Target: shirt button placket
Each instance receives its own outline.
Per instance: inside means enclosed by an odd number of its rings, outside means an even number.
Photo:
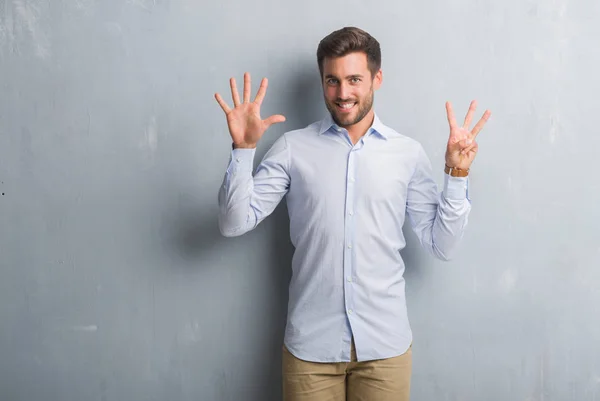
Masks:
[[[349,316],[353,314],[354,305],[353,300],[354,296],[353,291],[353,284],[354,251],[353,247],[354,233],[354,210],[355,176],[355,152],[354,149],[349,152],[348,162],[346,189],[347,187],[345,203],[346,207],[345,222],[345,244],[344,275],[347,279],[345,285],[346,289],[345,294],[345,300],[347,311]]]

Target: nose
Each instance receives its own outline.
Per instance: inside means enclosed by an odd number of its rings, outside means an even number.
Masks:
[[[345,82],[341,82],[338,87],[338,91],[337,95],[340,99],[344,100],[349,98],[350,90],[350,89],[347,83]]]

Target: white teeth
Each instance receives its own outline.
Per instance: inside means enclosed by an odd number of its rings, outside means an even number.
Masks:
[[[346,103],[342,104],[337,104],[343,109],[349,109],[353,107],[355,103]]]

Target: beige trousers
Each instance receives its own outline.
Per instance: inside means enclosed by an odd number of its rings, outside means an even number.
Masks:
[[[351,362],[331,363],[318,363],[301,360],[292,355],[287,348],[283,346],[282,366],[283,370],[283,401],[409,401],[410,384],[412,369],[412,346],[404,354],[396,357],[380,360],[357,362],[354,344],[352,342],[351,357]]]

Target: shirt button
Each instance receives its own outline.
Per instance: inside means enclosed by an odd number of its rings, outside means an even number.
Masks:
[[[349,243],[347,247],[350,249],[352,248],[352,245],[350,244]]]
[[[350,210],[348,214],[351,216],[353,215],[353,212],[351,211]]]
[[[352,277],[347,277],[347,281],[350,282],[352,282]]]
[[[349,180],[350,182],[354,182],[355,181],[353,177],[350,177]]]
[[[348,309],[348,313],[351,314],[353,313],[352,309]]]
[[[240,158],[236,158],[236,162],[240,163],[238,162],[240,162]]]

